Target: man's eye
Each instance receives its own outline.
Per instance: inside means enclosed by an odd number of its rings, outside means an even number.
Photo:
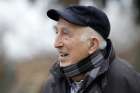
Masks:
[[[55,34],[58,34],[58,31],[55,31]]]
[[[58,31],[56,26],[54,26],[54,33],[57,34],[58,34]]]

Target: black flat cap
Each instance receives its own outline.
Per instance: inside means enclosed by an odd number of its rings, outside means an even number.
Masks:
[[[56,21],[58,21],[60,17],[61,18],[62,18],[71,23],[82,26],[88,26],[92,28],[97,32],[105,39],[107,39],[109,35],[110,31],[110,23],[106,14],[101,10],[96,8],[97,7],[91,6],[86,6],[76,5],[72,5],[74,6],[70,6],[66,8],[62,11],[57,10],[55,9],[51,9],[47,11],[47,16],[52,19]]]

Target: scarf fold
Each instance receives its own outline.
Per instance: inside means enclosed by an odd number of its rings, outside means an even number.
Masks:
[[[101,51],[99,50],[97,51],[84,59],[77,63],[66,67],[61,67],[61,71],[62,70],[64,75],[68,78],[79,75],[80,74],[87,72],[93,69],[94,68],[96,68],[101,65],[104,60],[104,57]]]

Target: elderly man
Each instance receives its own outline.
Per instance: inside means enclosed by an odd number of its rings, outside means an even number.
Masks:
[[[43,90],[43,93],[140,93],[140,74],[134,71],[131,66],[124,61],[119,58],[115,56],[115,54],[111,41],[108,37],[110,32],[110,23],[108,19],[108,18],[104,12],[92,6],[84,6],[74,5],[66,8],[62,11],[59,11],[54,9],[50,9],[47,13],[48,17],[56,21],[57,21],[57,23],[55,27],[56,33],[56,37],[54,45],[57,49],[59,54],[58,55],[58,60],[53,66],[51,70],[51,74]]]

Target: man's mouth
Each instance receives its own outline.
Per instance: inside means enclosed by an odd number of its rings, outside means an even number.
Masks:
[[[60,53],[60,56],[62,57],[66,57],[70,54],[66,53]]]

